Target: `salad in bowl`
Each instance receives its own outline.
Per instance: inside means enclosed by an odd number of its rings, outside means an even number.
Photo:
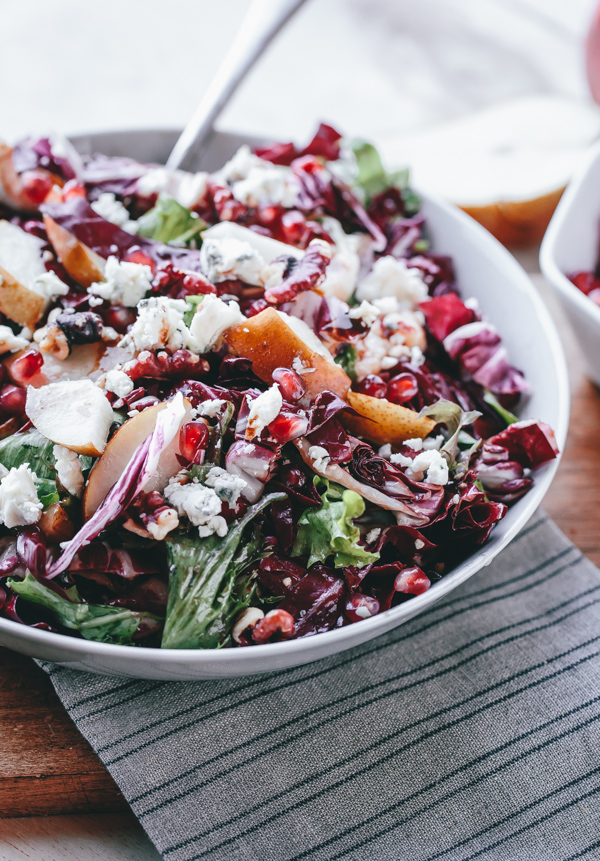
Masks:
[[[451,258],[431,248],[425,218],[404,173],[388,173],[370,143],[346,140],[323,124],[308,145],[243,146],[216,172],[185,173],[123,157],[81,156],[62,138],[27,139],[0,151],[0,617],[28,626],[101,643],[167,649],[237,649],[306,638],[363,622],[423,594],[482,546],[511,506],[531,490],[537,468],[558,456],[553,430],[543,422],[514,415],[530,387],[475,299],[461,294]]]

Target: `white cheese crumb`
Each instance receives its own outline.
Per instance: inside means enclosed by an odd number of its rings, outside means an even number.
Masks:
[[[354,611],[356,616],[363,619],[370,618],[372,614],[370,610],[367,606],[363,605],[355,608]]]
[[[381,534],[381,528],[374,528],[367,533],[365,537],[366,544],[371,544],[378,540],[378,539]]]
[[[192,208],[206,197],[208,174],[204,172],[190,173],[186,171],[168,169],[164,167],[150,168],[138,181],[136,191],[141,197],[151,197],[161,193],[166,193],[175,199],[178,203],[187,208]]]
[[[168,346],[177,349],[185,345],[189,333],[183,321],[183,316],[188,307],[186,301],[170,299],[162,297],[151,297],[138,302],[138,316],[129,332],[121,342],[119,346],[123,346],[132,342],[137,350],[151,350],[161,347]]]
[[[75,452],[59,444],[53,446],[53,451],[58,478],[60,482],[67,492],[73,496],[80,497],[84,486],[84,480],[81,465],[79,458]]]
[[[40,519],[42,508],[42,504],[38,499],[36,488],[37,477],[27,464],[23,464],[17,468],[12,467],[0,482],[0,522],[8,528],[32,524]]]
[[[276,383],[256,398],[253,399],[247,398],[250,409],[248,420],[246,435],[248,439],[260,434],[264,428],[276,418],[281,410],[283,403],[283,399],[278,385]]]
[[[415,544],[415,548],[416,550],[420,550],[424,548],[425,544],[423,540],[417,538],[414,543]]]
[[[295,205],[299,190],[299,184],[290,167],[275,165],[251,153],[248,145],[242,145],[235,155],[222,169],[219,174],[222,179],[232,184],[232,190],[235,198],[246,206],[255,207],[266,205],[281,205],[288,209]]]
[[[425,356],[423,352],[419,346],[415,345],[416,346],[411,347],[410,356],[410,363],[415,367],[419,368],[424,364],[426,360]]]
[[[379,456],[386,459],[390,459],[392,453],[391,444],[388,443],[381,446],[378,451]]]
[[[27,338],[14,334],[10,327],[5,325],[0,325],[0,355],[8,352],[12,352],[27,348],[30,342]]]
[[[453,496],[451,501],[452,501],[453,504],[458,505],[460,501],[460,497],[458,493]]]
[[[175,477],[164,490],[164,495],[167,500],[176,510],[180,516],[186,516],[193,525],[198,527],[198,531],[201,538],[216,534],[220,537],[224,537],[227,533],[228,529],[225,519],[221,516],[222,501],[213,488],[206,487],[196,480],[186,484],[181,484]]]
[[[423,440],[423,449],[425,450],[440,449],[444,442],[444,437],[440,434],[435,437],[428,437]]]
[[[378,317],[379,316],[379,312],[376,306],[363,299],[360,305],[350,308],[348,315],[351,319],[356,319],[360,320],[368,327],[372,326]]]
[[[323,447],[314,445],[309,447],[308,454],[312,461],[314,469],[319,472],[322,472],[326,470],[330,462],[330,457],[328,451]]]
[[[104,281],[93,283],[88,289],[88,293],[98,296],[115,304],[123,305],[127,307],[135,307],[144,297],[151,286],[152,278],[152,272],[149,266],[128,262],[121,262],[115,256],[110,256],[106,262],[104,274]]]
[[[414,439],[405,440],[403,444],[411,449],[416,452],[422,451],[423,447],[423,440],[420,438],[412,438]]]
[[[104,192],[99,195],[98,199],[90,204],[92,209],[102,218],[130,233],[135,234],[137,226],[135,221],[132,221],[128,211],[122,203],[116,198],[115,194],[108,192]]]
[[[263,271],[266,265],[264,259],[248,242],[234,238],[216,239],[205,238],[202,245],[200,260],[203,272],[210,281],[214,283],[237,279],[254,286],[264,286]]]
[[[69,291],[69,286],[62,281],[52,270],[38,276],[33,281],[31,286],[34,291],[43,296],[50,302],[59,296],[66,295]]]
[[[104,383],[104,387],[107,391],[112,392],[120,398],[124,398],[134,390],[134,383],[128,375],[121,370],[117,369],[113,369],[107,373]]]
[[[408,477],[418,481],[423,481],[426,473],[426,481],[432,484],[444,486],[448,482],[449,478],[447,461],[441,453],[435,449],[421,451],[414,459],[398,454],[392,455],[390,459],[392,463],[395,463],[403,467],[407,467],[406,473]]]
[[[221,399],[209,399],[199,404],[199,406],[194,410],[196,415],[208,417],[214,417],[219,413],[226,401]]]
[[[95,296],[90,294],[88,299],[88,303],[91,309],[92,308],[102,305],[104,300],[99,296]]]
[[[215,492],[221,500],[227,502],[232,508],[236,505],[240,495],[247,486],[247,482],[242,478],[236,475],[230,473],[226,470],[219,467],[213,467],[209,472],[205,480],[206,486],[213,488]]]
[[[205,353],[216,346],[225,330],[246,320],[236,301],[227,303],[213,294],[207,294],[198,306],[190,324],[189,331],[188,346],[199,353]]]
[[[356,298],[371,301],[384,297],[393,297],[397,299],[401,309],[411,309],[428,298],[428,287],[422,279],[418,269],[408,267],[404,261],[388,255],[376,260],[371,271],[358,286],[356,292]]]

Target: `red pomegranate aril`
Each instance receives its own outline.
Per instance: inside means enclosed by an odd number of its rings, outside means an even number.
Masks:
[[[126,334],[128,327],[133,324],[136,318],[135,313],[130,309],[123,306],[116,305],[108,308],[100,312],[105,325],[114,328],[120,334]]]
[[[53,186],[53,181],[49,176],[40,172],[31,170],[33,171],[25,171],[21,176],[21,180],[24,191],[31,200],[36,203],[42,203]]]
[[[287,412],[281,412],[268,426],[269,432],[282,444],[298,438],[304,435],[308,429],[308,419],[304,416],[300,416]]]
[[[302,241],[305,232],[306,220],[303,214],[297,210],[292,210],[284,213],[281,218],[280,224],[280,228],[282,235],[282,240],[288,244],[297,245]]]
[[[78,183],[77,179],[71,179],[63,187],[62,192],[63,200],[66,201],[78,197],[86,198],[86,191],[84,186]]]
[[[413,375],[409,373],[402,373],[392,378],[389,382],[387,388],[387,399],[397,404],[402,404],[410,400],[418,394],[418,385],[417,381]]]
[[[394,586],[396,592],[407,593],[417,595],[426,591],[430,588],[431,582],[424,572],[419,567],[414,567],[405,569],[396,576]]]
[[[150,256],[144,252],[141,248],[135,246],[129,250],[126,256],[127,262],[132,262],[138,264],[149,266],[154,271],[154,262]]]
[[[387,385],[383,379],[380,376],[373,374],[368,375],[359,382],[357,386],[357,391],[362,394],[381,399],[386,397],[387,389]]]
[[[345,613],[350,622],[357,622],[376,615],[380,609],[380,605],[377,599],[371,596],[355,593],[347,602],[345,608]]]
[[[3,387],[0,393],[0,409],[5,413],[11,416],[21,416],[25,414],[26,394],[26,389],[15,385],[9,384]]]
[[[206,424],[201,421],[187,422],[180,430],[180,452],[183,457],[191,463],[200,464],[203,462],[208,441],[208,430]]]
[[[289,402],[296,402],[300,400],[306,392],[306,387],[300,376],[293,370],[282,367],[278,367],[273,371],[272,376],[273,382],[277,383],[284,399]]]
[[[44,358],[42,354],[39,350],[31,349],[13,361],[10,368],[10,374],[13,380],[19,384],[25,384],[40,371],[44,363]]]

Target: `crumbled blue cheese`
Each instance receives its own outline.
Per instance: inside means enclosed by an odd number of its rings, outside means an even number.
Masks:
[[[248,207],[256,207],[266,205],[281,205],[289,209],[295,205],[300,187],[297,179],[289,167],[275,165],[253,154],[247,145],[242,145],[235,155],[219,172],[218,177],[231,185],[234,197]]]
[[[414,438],[412,439],[405,440],[403,444],[417,453],[423,449],[423,440],[420,438]]]
[[[219,467],[213,467],[208,473],[205,480],[206,486],[213,488],[215,492],[221,500],[227,502],[231,507],[235,507],[238,501],[240,495],[247,486],[247,482],[239,476],[230,473],[226,470]]]
[[[422,349],[416,345],[411,347],[410,356],[410,362],[414,367],[419,368],[425,363],[426,359]]]
[[[356,297],[360,300],[364,299],[371,301],[385,297],[394,297],[398,302],[402,310],[415,308],[419,302],[425,301],[428,297],[428,289],[420,274],[418,269],[408,267],[404,261],[388,255],[376,260],[371,271],[360,283],[356,291]]]
[[[324,281],[319,286],[319,290],[327,297],[333,296],[343,301],[348,301],[354,293],[361,265],[361,261],[359,252],[363,237],[359,234],[346,234],[338,220],[331,217],[325,217],[322,221],[323,227],[334,242],[334,247],[332,259],[326,270]]]
[[[113,193],[109,192],[105,192],[100,194],[97,200],[91,203],[91,208],[101,217],[124,230],[135,235],[137,227],[136,222],[130,219],[129,212]]]
[[[350,308],[348,315],[352,320],[356,319],[361,321],[368,327],[372,326],[378,318],[379,314],[377,307],[363,299],[360,305]]]
[[[435,449],[439,450],[444,443],[444,436],[440,434],[435,437],[428,437],[423,440],[423,450],[431,450]]]
[[[432,449],[421,451],[414,459],[400,454],[393,454],[390,458],[391,462],[407,468],[406,473],[407,476],[417,481],[423,481],[424,479],[431,484],[440,485],[446,485],[449,479],[448,466],[447,462],[443,455],[436,449]]]
[[[226,401],[221,399],[208,399],[197,406],[193,411],[195,416],[213,417],[219,414]]]
[[[161,193],[167,194],[174,198],[179,204],[187,208],[192,208],[205,198],[207,189],[208,174],[204,172],[191,173],[180,170],[172,170],[165,167],[156,167],[148,170],[137,182],[136,191],[141,197],[152,197]]]
[[[246,438],[251,439],[255,436],[260,434],[278,415],[281,410],[283,404],[283,400],[278,384],[273,384],[270,388],[257,397],[253,399],[247,396],[247,400],[250,408],[246,433]]]
[[[0,355],[8,352],[12,352],[29,347],[29,341],[27,338],[15,335],[8,325],[0,325]]]
[[[177,511],[178,515],[187,517],[192,525],[198,527],[199,536],[203,538],[215,534],[223,538],[227,533],[228,529],[226,521],[221,514],[222,508],[222,501],[214,489],[203,485],[196,479],[182,484],[178,475],[170,481],[164,491],[164,496],[172,507]]]
[[[120,398],[126,397],[134,388],[134,384],[131,378],[123,371],[119,369],[113,369],[108,372],[104,380],[104,386],[105,390],[112,392]]]
[[[323,446],[313,445],[308,448],[308,454],[312,462],[314,469],[318,472],[322,472],[326,470],[330,462],[330,456],[328,452]]]
[[[81,463],[77,454],[73,451],[61,445],[54,445],[53,451],[58,479],[66,491],[73,496],[80,497],[84,486],[84,480],[82,472]]]
[[[62,281],[52,270],[36,276],[31,285],[34,291],[45,297],[48,302],[54,301],[59,296],[66,295],[70,290],[69,286]]]
[[[137,350],[151,350],[167,346],[178,349],[186,345],[189,338],[189,332],[183,321],[183,315],[188,309],[187,303],[183,300],[178,300],[161,297],[152,297],[139,301],[137,318],[129,332],[121,342],[120,346],[132,343]]]
[[[88,289],[88,293],[98,296],[115,304],[123,305],[127,307],[136,307],[151,287],[152,277],[152,272],[149,266],[128,262],[121,262],[115,256],[110,256],[106,262],[104,274],[105,281],[93,283]]]
[[[37,477],[27,464],[23,464],[17,468],[12,467],[0,481],[0,523],[9,528],[36,523],[40,518],[43,505],[38,499],[36,487]]]
[[[230,237],[220,239],[205,237],[200,254],[200,259],[203,272],[210,281],[214,283],[238,279],[250,285],[268,288],[276,285],[281,282],[285,268],[285,262],[267,263],[258,250],[252,246],[250,242]]]
[[[378,540],[379,536],[381,535],[382,529],[380,528],[374,528],[366,534],[365,539],[366,544],[371,544]]]
[[[237,302],[233,301],[227,303],[213,294],[207,294],[198,306],[190,324],[187,345],[199,353],[204,353],[217,346],[224,331],[232,326],[243,322],[246,318],[242,313]]]

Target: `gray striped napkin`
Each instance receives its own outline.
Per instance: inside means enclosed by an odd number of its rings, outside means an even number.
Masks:
[[[319,663],[266,676],[200,683],[136,682],[84,674],[47,664],[46,668],[71,717],[102,758],[149,835],[167,861],[418,861],[484,859],[559,861],[600,858],[600,572],[543,516],[538,515],[492,566],[479,573],[432,610],[377,640]]]

